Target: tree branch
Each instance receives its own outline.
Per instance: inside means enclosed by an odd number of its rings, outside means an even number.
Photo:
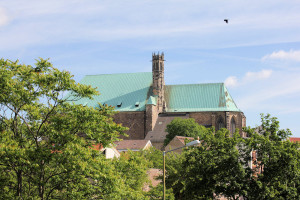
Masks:
[[[58,105],[57,101],[54,106],[52,108],[47,114],[45,118],[41,123],[37,131],[37,136],[39,132],[44,123],[47,121],[50,115],[54,110],[57,106]]]
[[[6,104],[7,109],[8,108],[23,120],[29,131],[32,133],[32,131],[29,125],[24,118],[20,115],[18,111],[17,111]]]

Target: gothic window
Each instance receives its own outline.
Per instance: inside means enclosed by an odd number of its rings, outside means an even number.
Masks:
[[[234,117],[231,118],[230,127],[230,133],[233,134],[235,132],[236,128],[236,123],[234,119]]]
[[[158,63],[156,61],[155,66],[155,70],[158,70]]]
[[[221,128],[225,128],[224,123],[224,121],[222,117],[220,115],[217,122],[217,130],[220,130]]]

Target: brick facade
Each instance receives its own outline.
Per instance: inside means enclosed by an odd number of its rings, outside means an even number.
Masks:
[[[203,125],[207,127],[214,126],[216,129],[217,130],[219,129],[218,122],[223,120],[224,124],[224,128],[226,128],[229,130],[231,130],[231,121],[233,117],[234,119],[236,127],[236,128],[240,129],[239,130],[240,135],[244,137],[244,133],[242,131],[242,127],[245,127],[246,125],[246,119],[243,113],[241,112],[193,112],[189,114],[190,118],[194,118],[197,123],[201,125]]]
[[[129,137],[120,137],[123,139],[128,139],[132,140],[137,139],[143,140],[145,137],[145,113],[144,111],[139,111],[141,112],[120,112],[114,115],[114,119],[116,123],[121,124],[125,127],[127,127],[130,129],[125,133],[127,133]]]
[[[124,126],[130,129],[126,132],[130,137],[122,137],[122,139],[128,139],[132,140],[137,139],[145,139],[148,132],[152,131],[156,123],[159,113],[156,105],[146,105],[146,112],[140,111],[142,112],[121,112],[117,113],[114,117],[116,123],[120,123]],[[246,137],[242,131],[242,127],[246,127],[246,118],[242,112],[192,112],[188,114],[189,118],[194,118],[197,123],[204,126],[209,127],[214,126],[218,131],[219,125],[218,123],[220,119],[224,121],[224,128],[230,130],[232,129],[231,125],[231,121],[234,117],[235,124],[235,128],[238,128],[241,136]],[[152,141],[154,146],[155,146],[155,141]]]

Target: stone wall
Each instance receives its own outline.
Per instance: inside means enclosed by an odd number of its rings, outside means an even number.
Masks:
[[[201,125],[203,125],[208,127],[210,126],[214,126],[218,131],[218,122],[219,118],[222,118],[224,123],[224,128],[227,128],[229,131],[230,129],[230,123],[232,118],[234,118],[236,123],[236,128],[238,128],[241,136],[245,136],[243,132],[242,131],[242,127],[245,127],[246,125],[246,119],[243,113],[241,112],[192,112],[190,113],[189,114],[190,118],[194,118],[197,123]]]
[[[158,109],[156,105],[146,105],[146,128],[145,132],[146,134],[150,131],[152,131],[156,123],[158,116]]]
[[[242,112],[226,112],[226,120],[227,124],[226,128],[229,130],[231,129],[230,124],[233,117],[236,124],[236,128],[240,129],[239,130],[240,135],[243,137],[245,137],[246,136],[244,132],[242,131],[242,127],[245,127],[246,125],[246,118]]]
[[[212,112],[193,112],[189,113],[189,115],[190,118],[194,118],[197,123],[201,125],[208,126],[215,126],[215,124],[212,124],[213,114]]]
[[[149,131],[152,131],[154,127],[157,120],[158,115],[158,111],[156,106],[152,105],[147,105],[146,112],[142,111],[136,112],[120,112],[115,115],[114,119],[116,123],[120,123],[124,126],[129,128],[129,131],[127,131],[128,137],[120,137],[123,139],[144,139],[146,135]],[[246,118],[242,112],[193,112],[189,113],[189,118],[194,118],[198,124],[203,125],[207,127],[214,126],[218,131],[218,118],[222,118],[224,123],[224,127],[230,130],[230,124],[232,117],[235,120],[236,126],[239,130],[240,135],[244,137],[247,136],[242,131],[242,127],[246,127]]]
[[[125,127],[127,127],[130,129],[125,133],[127,133],[129,137],[120,137],[123,139],[129,139],[133,140],[134,139],[143,140],[145,137],[145,125],[146,127],[145,120],[145,112],[143,111],[140,111],[136,112],[120,112],[114,115],[114,121],[119,124],[121,124]]]

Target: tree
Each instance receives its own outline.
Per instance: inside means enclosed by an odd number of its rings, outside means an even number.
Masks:
[[[153,168],[162,169],[163,167],[163,152],[160,150],[154,147],[151,147],[151,148],[139,152],[141,155],[142,156],[149,161],[149,168]]]
[[[116,171],[120,173],[126,185],[133,189],[131,190],[133,191],[142,191],[143,185],[147,182],[148,178],[147,173],[148,167],[150,164],[148,160],[138,152],[135,152],[129,151],[121,155],[120,159],[114,161],[114,165],[117,170]]]
[[[163,171],[163,152],[160,150],[154,147],[151,147],[151,148],[139,152],[143,158],[144,157],[147,161],[148,159],[148,167],[151,168],[160,169],[161,174],[156,177],[157,180],[161,180],[159,184],[156,186],[155,187],[150,185],[150,191],[147,192],[147,197],[148,197],[152,200],[162,199],[163,195],[163,184],[162,179],[163,179],[162,175]],[[166,194],[166,199],[171,200],[175,199],[174,198],[174,196],[172,188],[170,188],[166,191],[165,196]]]
[[[226,129],[222,129],[216,133],[210,131],[202,137],[201,144],[199,147],[193,147],[186,150],[180,155],[174,155],[168,158],[167,163],[167,180],[166,178],[167,188],[173,188],[176,199],[214,199],[215,196],[222,195],[236,200],[244,192],[243,183],[246,176],[244,165],[239,160],[239,149],[237,148],[243,140],[238,133],[238,130],[231,138],[229,131]]]
[[[149,187],[152,189],[147,193],[147,197],[148,197],[152,200],[161,200],[163,196],[163,184],[161,183],[155,187]],[[165,198],[169,200],[174,200],[175,198],[173,193],[173,189],[171,188],[170,188],[165,191]]]
[[[112,107],[98,105],[100,108],[92,108],[73,104],[72,102],[82,98],[90,98],[97,93],[95,89],[75,82],[69,72],[57,70],[47,60],[39,59],[34,67],[7,60],[1,59],[0,64],[0,172],[0,199],[120,199],[125,198],[138,199],[138,195],[129,192],[135,190],[124,181],[121,172],[116,173],[117,169],[112,162],[107,160],[92,148],[93,144],[101,143],[104,147],[116,140],[120,134],[124,135],[125,128],[113,122],[112,116],[114,112]],[[72,95],[63,96],[66,92]]]
[[[244,129],[248,136],[247,138],[241,138],[237,131],[231,136],[228,130],[222,129],[216,132],[210,131],[203,135],[200,146],[187,149],[180,155],[175,155],[167,157],[167,176],[166,178],[167,188],[172,188],[176,199],[213,199],[217,196],[224,196],[230,199],[237,199],[241,197],[252,200],[261,199],[299,199],[300,193],[300,145],[296,143],[292,143],[287,139],[292,133],[288,130],[283,130],[279,128],[279,122],[276,118],[269,115],[262,115],[262,125],[258,128],[252,128],[248,127]],[[254,153],[257,156],[253,157]]]
[[[192,118],[185,119],[179,118],[175,118],[171,123],[167,125],[166,132],[168,132],[168,133],[164,142],[165,147],[175,136],[181,136],[192,137],[197,138],[199,135],[200,139],[205,133],[206,135],[207,129],[203,126],[202,126],[195,122],[196,121]]]
[[[257,129],[246,128],[244,131],[246,131],[250,137],[245,142],[249,152],[253,150],[256,155],[253,161],[253,167],[249,181],[249,189],[247,197],[250,199],[299,199],[300,193],[300,159],[299,144],[290,142],[288,138],[291,134],[289,129],[284,130],[279,128],[279,122],[276,117],[272,117],[269,115],[261,115],[262,125]]]

